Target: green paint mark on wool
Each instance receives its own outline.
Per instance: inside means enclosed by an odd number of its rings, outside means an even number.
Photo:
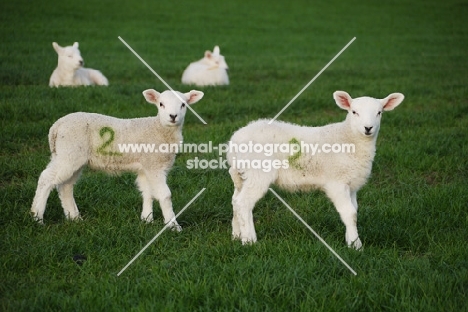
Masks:
[[[295,138],[293,138],[287,143],[289,143],[291,153],[293,150],[293,146],[295,146],[296,152],[288,157],[288,161],[290,165],[297,169],[302,169],[302,167],[298,164],[298,160],[302,154],[301,146],[299,141]]]
[[[110,128],[112,127],[105,127],[101,128],[99,132],[100,137],[103,138],[104,141],[102,145],[98,147],[97,152],[102,155],[107,156],[122,156],[123,154],[119,152],[108,151],[106,150],[112,143],[114,141],[115,133],[114,129]],[[104,137],[106,133],[109,133],[109,136],[107,140]]]

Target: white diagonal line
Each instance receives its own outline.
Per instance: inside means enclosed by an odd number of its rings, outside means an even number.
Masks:
[[[171,86],[164,81],[161,76],[148,65],[131,47],[119,36],[119,40],[140,60],[160,81],[170,90],[177,96],[177,98],[187,105],[185,106],[187,107],[194,113],[203,124],[207,124],[202,118],[202,117],[198,115],[192,107],[186,103],[186,101],[181,98],[171,87]]]
[[[206,189],[207,188],[203,188],[190,202],[188,202],[184,208],[182,208],[180,212],[165,225],[161,231],[157,233],[155,237],[147,243],[127,265],[116,275],[119,276],[138,258],[155,240],[172,224],[173,220],[174,221],[203,193]]]
[[[278,118],[297,98],[298,97],[317,79],[329,66],[330,65],[342,54],[356,38],[357,37],[354,37],[334,58],[309,82],[295,97],[290,100],[290,101],[272,120],[270,120],[268,124],[270,124]]]
[[[304,221],[287,203],[271,188],[268,189],[288,208],[305,226],[323,243],[340,261],[355,275],[357,275],[357,273],[339,256],[322,238]]]

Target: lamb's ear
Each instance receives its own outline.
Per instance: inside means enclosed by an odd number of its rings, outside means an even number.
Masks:
[[[74,48],[78,48],[79,47],[79,43],[78,42],[74,42],[73,46]]]
[[[212,52],[207,50],[207,52],[206,50],[204,55],[206,59],[207,57],[209,60],[212,56]]]
[[[392,93],[385,98],[380,100],[383,106],[383,110],[386,111],[390,111],[392,110],[400,104],[404,99],[404,95],[400,93]]]
[[[345,110],[349,110],[351,107],[352,99],[350,95],[347,92],[343,91],[335,91],[333,94],[333,96],[337,105],[341,108]]]
[[[220,50],[219,46],[215,46],[213,52],[214,55],[220,55]]]
[[[157,105],[159,103],[160,93],[153,89],[148,89],[142,92],[147,102]]]
[[[184,94],[187,99],[187,104],[189,104],[190,105],[195,103],[202,99],[202,98],[204,95],[204,93],[200,91],[195,90],[191,90],[190,92]]]
[[[55,42],[53,42],[52,45],[54,49],[57,53],[61,50],[62,47],[60,46]]]

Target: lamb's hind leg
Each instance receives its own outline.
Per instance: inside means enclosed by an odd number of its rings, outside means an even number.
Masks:
[[[55,174],[55,170],[52,161],[47,167],[41,174],[39,178],[37,187],[34,199],[31,208],[31,214],[35,220],[42,224],[43,222],[43,217],[46,206],[47,200],[51,191],[54,187],[53,181]]]
[[[336,183],[331,183],[325,186],[325,191],[328,196],[334,204],[346,228],[346,233],[345,238],[348,246],[359,250],[363,246],[359,238],[357,228],[357,204],[355,195],[352,194],[350,189],[348,185],[344,184]]]
[[[233,167],[229,168],[229,172],[233,181],[234,185],[234,192],[232,198],[232,202],[233,208],[236,200],[239,193],[242,188],[243,181],[238,171]],[[239,222],[237,213],[233,213],[232,224],[232,239],[236,239],[240,238],[241,234]]]
[[[52,189],[56,186],[61,187],[60,185],[65,181],[70,181],[73,177],[76,172],[73,168],[63,168],[63,166],[58,166],[59,162],[56,158],[52,158],[54,159],[49,163],[47,167],[41,174],[39,178],[35,196],[32,203],[31,212],[35,220],[39,222],[39,223],[43,223],[43,217],[46,206],[46,203]],[[68,198],[70,194],[70,189],[65,188],[66,197]],[[65,200],[70,208],[70,201],[69,199]],[[72,199],[74,204],[73,196]],[[73,206],[76,208],[76,205]],[[65,211],[65,205],[64,208]]]
[[[273,176],[263,173],[257,177],[255,172],[243,173],[243,184],[241,189],[235,199],[233,199],[233,214],[237,220],[240,232],[240,238],[243,244],[254,243],[257,241],[256,231],[255,230],[253,216],[253,210],[257,201],[263,197],[268,190],[268,188],[273,181]]]
[[[57,186],[57,190],[63,207],[66,218],[72,220],[81,219],[80,214],[73,196],[73,189],[74,185],[79,178],[81,174],[81,169],[77,170],[69,180]]]
[[[352,191],[354,192],[351,192],[351,199],[354,206],[357,212],[358,210],[357,196],[357,192],[356,191]]]

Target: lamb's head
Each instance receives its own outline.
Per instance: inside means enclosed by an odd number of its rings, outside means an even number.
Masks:
[[[56,42],[52,43],[53,47],[58,55],[58,61],[59,65],[70,70],[75,70],[84,65],[83,59],[78,48],[79,45],[77,41],[71,46],[63,47],[59,46]]]
[[[168,126],[170,127],[179,126],[183,124],[187,108],[186,105],[190,105],[196,103],[203,97],[204,93],[200,91],[193,90],[187,93],[183,93],[176,91],[167,90],[161,93],[160,93],[153,89],[149,89],[142,92],[148,102],[155,105],[158,109],[158,115],[163,126]]]
[[[382,99],[377,99],[369,97],[361,97],[352,99],[350,95],[343,91],[335,91],[333,96],[338,106],[343,109],[348,111],[347,120],[350,124],[353,132],[357,133],[369,138],[376,137],[379,131],[382,112],[392,110],[404,100],[404,95],[400,93],[393,93]]]
[[[209,66],[209,70],[221,68],[227,70],[228,66],[223,55],[220,54],[220,50],[219,46],[215,46],[213,52],[209,51],[206,51],[205,54],[204,59]]]

